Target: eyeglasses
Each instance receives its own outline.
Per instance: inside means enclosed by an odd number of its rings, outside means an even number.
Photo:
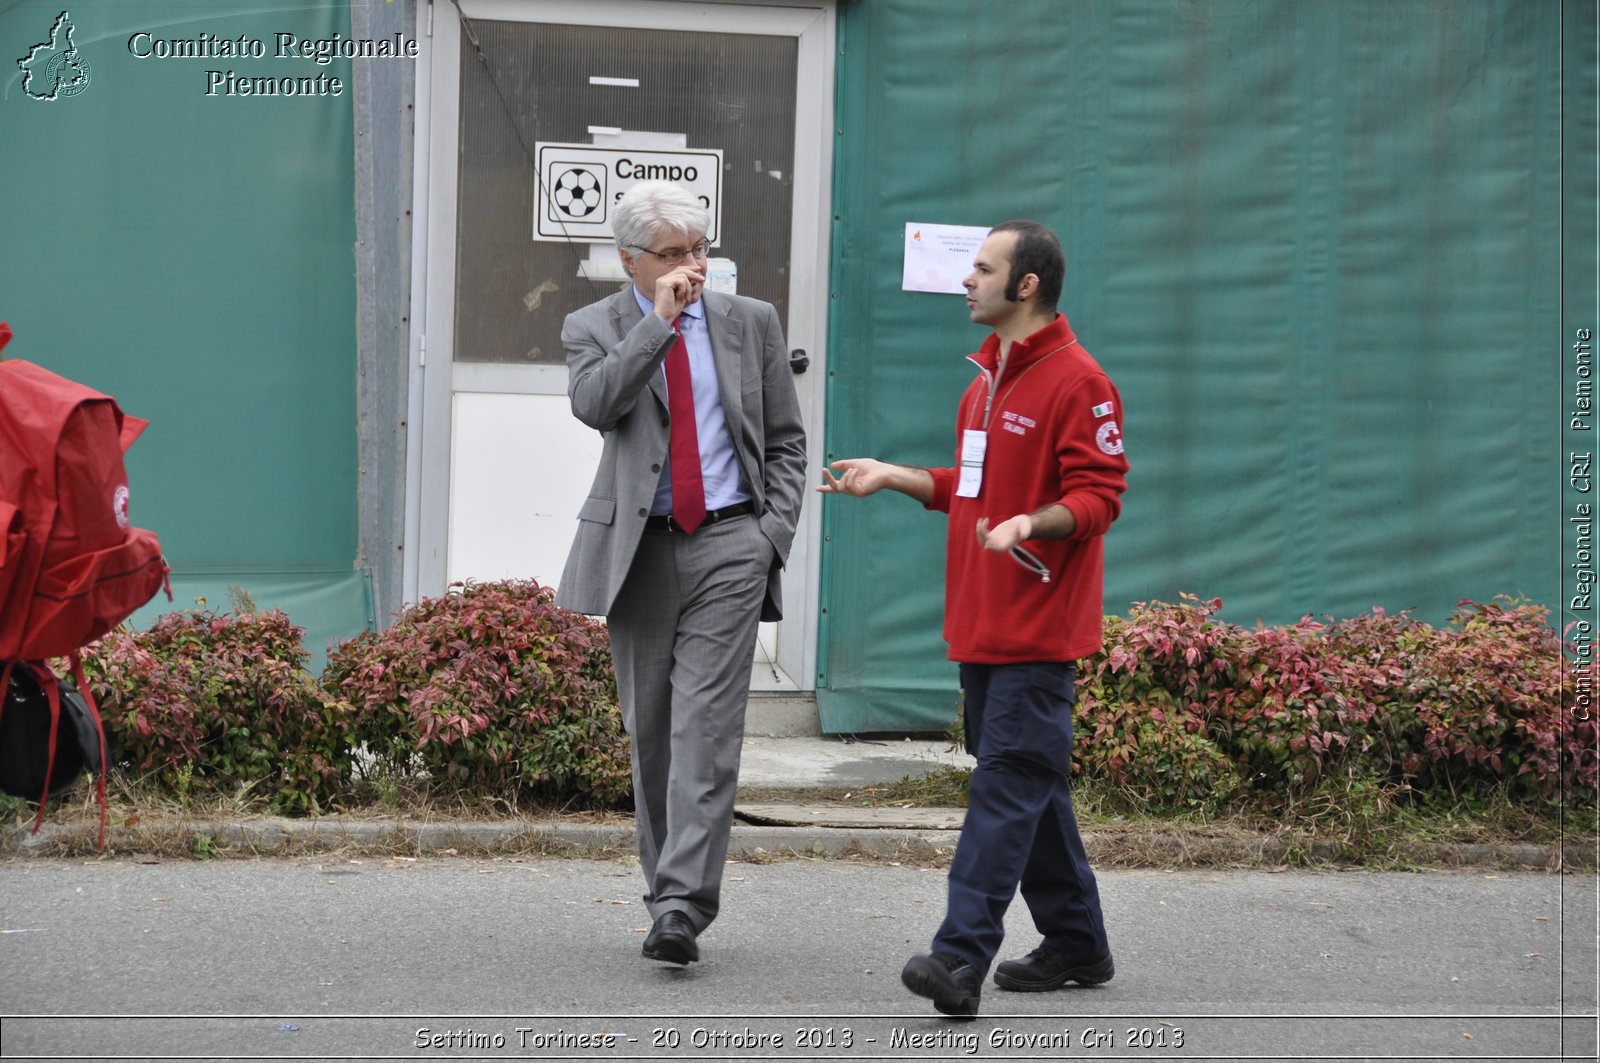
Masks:
[[[658,251],[635,245],[628,245],[631,249],[641,252],[650,254],[662,260],[666,265],[673,266],[680,264],[688,257],[692,255],[696,260],[706,260],[709,250],[709,242],[702,239],[688,249],[677,249],[665,251]]]

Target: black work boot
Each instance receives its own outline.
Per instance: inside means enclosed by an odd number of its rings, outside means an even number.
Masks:
[[[1023,959],[1003,962],[995,968],[994,983],[1002,989],[1020,992],[1037,992],[1055,990],[1070,982],[1088,986],[1109,982],[1114,974],[1114,965],[1110,951],[1100,957],[1073,957],[1042,944]]]
[[[904,965],[901,976],[903,984],[912,992],[932,1000],[936,1009],[943,1014],[971,1019],[977,1015],[981,988],[976,970],[965,960],[950,953],[935,952],[930,955],[916,955]]]

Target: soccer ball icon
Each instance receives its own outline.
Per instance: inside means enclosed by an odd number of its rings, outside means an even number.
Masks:
[[[574,168],[566,171],[557,178],[552,194],[554,203],[568,216],[574,218],[584,218],[600,206],[602,196],[599,180],[591,170]]]

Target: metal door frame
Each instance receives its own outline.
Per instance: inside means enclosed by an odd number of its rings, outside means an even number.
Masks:
[[[453,361],[460,86],[461,23],[454,5],[444,0],[419,4],[414,173],[412,286],[403,592],[406,603],[445,593],[447,579],[453,394],[464,389],[564,395],[565,366],[456,366]],[[731,0],[589,0],[579,3],[532,0],[459,0],[467,17],[499,20],[791,36],[798,41],[788,343],[809,355],[810,370],[797,378],[812,467],[821,461],[827,355],[829,247],[833,145],[833,97],[837,0],[766,0],[758,5]],[[760,689],[809,692],[815,689],[822,509],[808,496],[783,580],[785,619],[780,623],[775,677],[755,681]]]

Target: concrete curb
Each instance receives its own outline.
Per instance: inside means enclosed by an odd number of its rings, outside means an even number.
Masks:
[[[299,855],[348,849],[438,855],[474,855],[528,853],[560,855],[582,852],[635,852],[636,838],[632,825],[571,823],[555,821],[445,822],[261,819],[238,822],[189,820],[107,829],[105,851],[118,855],[171,850],[174,846],[208,855]],[[958,831],[922,831],[891,828],[843,829],[734,824],[729,856],[750,860],[788,854],[835,857],[855,853],[877,856],[917,855],[933,859],[953,852]],[[0,836],[0,856],[54,856],[98,853],[96,825],[45,824],[36,836],[30,828],[11,829]]]
[[[632,824],[539,820],[483,822],[370,821],[327,817],[311,820],[265,817],[241,821],[178,820],[108,828],[105,853],[122,856],[184,849],[198,856],[290,856],[349,850],[413,855],[576,855],[582,853],[632,854],[636,839]],[[1335,866],[1354,866],[1341,861],[1342,849],[1337,842],[1275,837],[1215,837],[1179,832],[1137,836],[1137,859],[1130,860],[1129,834],[1113,831],[1084,833],[1085,848],[1097,867],[1222,868],[1277,868],[1294,859]],[[736,823],[732,831],[730,857],[758,861],[786,855],[826,857],[862,856],[937,862],[953,853],[960,831],[921,829],[887,823],[877,826],[790,826]],[[1393,854],[1402,861],[1432,868],[1503,868],[1559,870],[1562,856],[1557,848],[1530,844],[1429,844]],[[0,856],[48,857],[97,855],[97,826],[88,824],[46,824],[36,836],[26,827],[0,832]]]

